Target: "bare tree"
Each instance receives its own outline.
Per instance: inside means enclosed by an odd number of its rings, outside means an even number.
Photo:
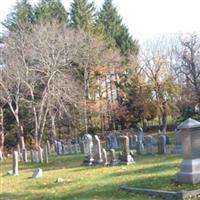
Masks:
[[[5,138],[4,129],[4,114],[2,106],[0,108],[0,161],[3,160],[3,154],[4,142]]]
[[[176,82],[173,79],[170,69],[170,62],[168,50],[166,47],[164,38],[163,38],[153,41],[149,41],[141,52],[140,55],[140,63],[146,76],[148,85],[151,85],[153,98],[157,101],[157,105],[159,109],[159,115],[161,118],[162,125],[163,129],[163,132],[166,132],[167,124],[167,116],[174,108],[175,110],[175,101],[174,101],[178,91]]]
[[[182,77],[182,85],[186,85],[186,86],[190,91],[190,97],[188,98],[191,98],[193,102],[199,106],[200,102],[200,36],[197,34],[188,34],[188,35],[180,37],[180,43],[179,47],[176,52],[177,56],[177,62],[175,67],[174,67],[176,70],[178,75]]]
[[[62,104],[62,109],[68,106],[66,102],[70,104],[77,102],[78,98],[77,99],[78,94],[81,94],[73,77],[74,69],[72,69],[72,63],[76,49],[73,48],[73,44],[75,40],[75,35],[74,31],[67,29],[62,25],[54,23],[39,23],[41,24],[31,26],[31,30],[21,27],[18,32],[13,33],[9,35],[9,39],[14,41],[11,51],[15,55],[15,65],[20,66],[21,74],[20,84],[22,84],[24,88],[24,99],[30,106],[32,110],[35,126],[34,140],[36,148],[40,146],[48,114],[53,104],[58,107]]]
[[[22,100],[23,96],[22,94],[23,94],[22,90],[23,90],[22,84],[23,74],[20,67],[19,63],[16,58],[17,58],[17,53],[16,55],[13,51],[13,46],[21,47],[20,40],[18,40],[13,34],[13,37],[6,37],[4,43],[5,41],[5,58],[4,62],[5,66],[1,69],[0,74],[0,80],[1,98],[0,96],[1,101],[8,104],[11,111],[15,119],[17,125],[18,137],[20,138],[19,143],[18,145],[23,149],[25,148],[23,127],[19,116],[20,108],[20,104]]]

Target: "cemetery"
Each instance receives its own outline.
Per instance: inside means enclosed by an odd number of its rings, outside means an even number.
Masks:
[[[163,135],[159,132],[147,137],[141,128],[136,132],[127,131],[127,135],[118,135],[112,132],[106,137],[106,141],[101,141],[97,135],[85,134],[77,143],[72,144],[72,140],[64,142],[56,141],[52,144],[48,141],[38,150],[25,150],[19,154],[15,151],[8,155],[6,159],[1,161],[1,199],[117,199],[178,199],[188,199],[192,197],[197,198],[200,193],[199,186],[200,182],[199,175],[199,148],[195,142],[199,137],[200,122],[190,118],[177,126],[178,130],[171,132],[167,135]],[[174,152],[174,148],[181,139],[182,152]],[[169,137],[169,144],[166,143],[166,136]],[[132,138],[137,138],[137,140],[131,142]],[[178,138],[178,133],[181,138]]]
[[[1,2],[0,11],[0,200],[158,200],[195,200],[200,199],[200,34],[192,28],[179,33],[179,25],[192,25],[193,20],[200,17],[199,12],[192,12],[197,6],[194,2],[186,4],[187,13],[181,13],[184,9],[169,1],[157,1],[89,0],[9,0]],[[162,35],[152,34],[158,27],[157,34],[164,25],[166,29]],[[167,31],[167,20],[171,26],[176,21],[173,32]],[[144,28],[139,35],[135,34],[139,28]],[[144,39],[147,30],[151,35]],[[160,20],[159,25],[152,24]]]

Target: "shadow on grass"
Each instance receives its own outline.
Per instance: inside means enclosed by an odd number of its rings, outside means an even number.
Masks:
[[[18,194],[16,193],[1,193],[0,196],[0,200],[12,200],[21,199],[25,199],[28,195],[29,194],[23,193]]]
[[[195,185],[189,184],[181,184],[176,182],[176,175],[175,173],[173,174],[166,174],[147,176],[140,176],[130,181],[126,182],[126,186],[127,185],[131,187],[143,188],[154,189],[164,190],[173,191],[178,191],[185,190],[189,191],[192,190],[199,189],[200,185],[200,184]]]
[[[78,200],[76,199],[83,200],[128,200],[126,199],[135,200],[152,200],[152,197],[146,195],[130,194],[132,193],[122,192],[120,189],[121,183],[119,184],[110,184],[98,185],[92,184],[94,185],[85,187],[87,186],[81,188],[77,186],[78,187],[73,187],[73,189],[69,191],[64,192],[55,194],[54,198],[53,199],[58,200]],[[46,200],[47,200],[51,199],[48,195],[43,192],[41,192],[41,199]],[[48,184],[50,185],[47,185],[48,190],[49,188],[53,188],[56,186],[52,184]],[[160,200],[160,198],[154,198],[154,200]],[[34,198],[34,200],[38,199],[40,198]],[[46,187],[43,188],[46,189]],[[67,189],[67,184],[66,187]]]
[[[51,170],[55,170],[65,168],[75,168],[80,167],[82,163],[81,162],[83,156],[79,154],[77,155],[64,155],[56,156],[54,155],[49,158],[49,163],[45,164],[46,163],[32,163],[30,162],[26,163],[20,162],[19,164],[20,170],[34,169],[39,167],[44,169],[46,171]]]
[[[166,171],[173,171],[178,170],[178,166],[175,164],[163,164],[161,165],[153,166],[149,167],[145,167],[137,169],[138,170],[134,169],[125,171],[117,172],[110,174],[110,176],[115,176],[113,177],[118,176],[118,177],[120,176],[124,176],[137,174],[138,175],[151,174],[155,174],[162,173]]]

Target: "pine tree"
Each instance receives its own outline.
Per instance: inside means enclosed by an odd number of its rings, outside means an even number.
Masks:
[[[129,33],[127,28],[122,22],[122,20],[116,9],[113,5],[112,0],[105,0],[104,4],[103,4],[102,8],[97,15],[96,26],[97,32],[100,32],[103,36],[106,41],[109,42],[110,46],[119,48],[120,49],[122,54],[124,55],[128,55],[128,53],[137,53],[138,49],[136,41],[133,41],[132,38]]]
[[[73,0],[73,2],[71,4],[70,16],[71,20],[71,26],[76,28],[78,29],[82,29],[86,31],[91,31],[93,28],[94,19],[95,13],[94,15],[95,11],[94,3],[89,3],[88,0]]]
[[[138,44],[136,40],[133,41],[132,36],[130,36],[128,29],[125,25],[121,25],[121,27],[120,34],[115,38],[116,40],[116,45],[119,49],[120,48],[122,54],[126,56],[127,56],[132,53],[137,54],[138,52]]]
[[[35,9],[35,16],[37,20],[41,20],[41,19],[46,21],[57,20],[60,22],[68,23],[67,22],[68,16],[66,11],[63,5],[60,0],[41,0],[38,5]]]
[[[8,30],[13,30],[17,29],[18,25],[21,23],[33,23],[34,19],[33,9],[31,5],[28,1],[29,0],[20,0],[22,1],[18,1],[17,3],[13,8],[11,12],[7,15],[7,19],[2,23]]]

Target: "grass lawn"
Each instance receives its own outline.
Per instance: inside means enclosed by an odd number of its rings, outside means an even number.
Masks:
[[[130,186],[161,189],[170,190],[180,190],[185,189],[189,190],[193,189],[200,188],[200,185],[193,186],[185,184],[186,185],[179,185],[174,182],[175,174],[178,170],[178,166],[181,160],[181,155],[165,155],[141,156],[137,158],[136,163],[128,166],[123,165],[119,166],[109,167],[95,166],[91,167],[81,166],[81,163],[83,155],[77,155],[51,156],[49,164],[27,163],[19,163],[19,176],[14,177],[6,175],[7,171],[11,169],[11,160],[9,159],[1,163],[0,186],[0,200],[28,199],[29,200],[107,200],[113,200],[118,199],[129,200],[149,200],[153,197],[132,194],[120,191],[119,187],[124,184]],[[41,167],[43,170],[43,177],[36,179],[31,179],[32,172],[36,167]],[[61,183],[54,183],[55,179],[59,177],[60,177],[65,181]],[[152,198],[157,200],[160,198]]]

